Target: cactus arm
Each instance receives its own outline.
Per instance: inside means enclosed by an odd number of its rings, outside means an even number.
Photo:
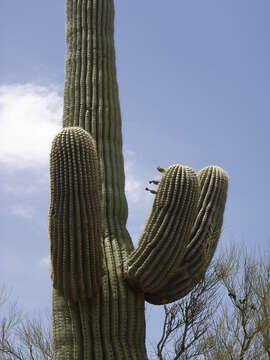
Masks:
[[[62,130],[54,139],[51,152],[51,205],[49,213],[49,230],[51,242],[52,273],[53,285],[66,299],[70,298],[74,301],[94,297],[100,286],[103,273],[103,257],[102,240],[103,232],[102,225],[103,221],[101,207],[101,185],[98,160],[94,141],[88,133],[81,128],[71,127]]]
[[[215,166],[210,166],[201,170],[198,174],[201,190],[199,202],[199,210],[190,235],[190,241],[185,248],[183,260],[179,264],[175,272],[170,278],[167,284],[155,292],[145,294],[145,299],[149,302],[155,304],[166,304],[178,300],[188,294],[192,289],[203,277],[213,257],[221,232],[228,187],[228,177],[225,171],[219,167]]]
[[[183,253],[182,249],[186,247],[192,225],[197,214],[197,208],[199,196],[199,186],[197,176],[191,168],[181,165],[173,165],[166,170],[159,185],[150,216],[144,230],[137,249],[130,256],[127,265],[125,276],[126,280],[132,285],[147,293],[151,293],[156,291],[161,287],[166,285],[171,274],[175,271],[175,267],[180,263],[183,257]]]

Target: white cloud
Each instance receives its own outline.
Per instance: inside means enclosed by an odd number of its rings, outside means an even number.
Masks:
[[[62,98],[55,87],[51,86],[40,86],[33,84],[14,84],[12,85],[0,85],[0,165],[7,165],[11,169],[43,169],[48,166],[50,148],[52,140],[56,133],[60,130],[62,113]],[[152,201],[152,197],[145,192],[145,186],[144,182],[135,171],[136,157],[132,151],[126,150],[125,155],[126,187],[127,198],[129,202],[137,205],[141,203],[144,205]],[[33,193],[40,189],[40,184],[33,183],[28,185],[11,182],[4,185],[4,192],[18,196],[22,190],[24,193]],[[11,210],[14,215],[29,217],[31,212],[25,208],[16,206]]]
[[[28,206],[23,204],[14,204],[16,205],[11,206],[9,210],[10,210],[10,214],[13,215],[27,219],[28,219],[32,218],[34,211],[33,207]]]
[[[42,257],[40,260],[39,258],[38,264],[40,267],[45,268],[49,268],[50,266],[50,258],[49,256],[46,256]]]
[[[146,195],[145,186],[140,178],[136,175],[134,170],[135,166],[135,157],[134,153],[129,150],[125,152],[125,189],[128,202],[132,203],[137,204],[141,202],[146,203],[148,203],[151,197],[147,196]]]
[[[48,164],[49,154],[52,139],[59,129],[61,125],[62,103],[62,98],[57,91],[55,87],[48,87],[29,84],[14,84],[12,85],[4,85],[0,86],[0,163],[11,166],[14,168],[26,168],[41,167]]]
[[[126,182],[125,184],[126,192],[128,200],[134,203],[138,203],[139,201],[143,199],[142,183],[136,179],[132,173],[129,173],[127,170],[126,177]]]

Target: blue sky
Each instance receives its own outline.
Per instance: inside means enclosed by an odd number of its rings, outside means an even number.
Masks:
[[[269,20],[270,4],[268,0],[253,1],[249,0],[203,1],[174,0],[166,2],[157,0],[135,1],[115,0],[116,14],[115,34],[118,76],[123,124],[123,135],[127,174],[126,179],[129,204],[129,229],[136,243],[151,207],[152,197],[143,190],[150,179],[156,176],[155,166],[182,163],[191,165],[196,171],[209,164],[218,164],[226,169],[230,177],[230,186],[221,246],[234,242],[262,252],[267,249],[270,233],[268,225],[270,193],[269,141],[270,85],[270,25]],[[40,0],[16,1],[2,0],[0,6],[0,40],[1,46],[0,69],[0,214],[1,240],[0,263],[1,282],[12,288],[12,295],[29,312],[50,309],[50,287],[48,257],[47,212],[49,202],[48,183],[48,162],[50,142],[61,125],[65,48],[65,0]],[[161,308],[147,306],[149,340],[157,340],[162,319]]]

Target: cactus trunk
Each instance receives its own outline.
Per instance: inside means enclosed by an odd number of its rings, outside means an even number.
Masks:
[[[103,242],[105,273],[102,279],[102,284],[96,296],[86,301],[83,298],[76,303],[64,299],[58,290],[54,289],[53,300],[55,351],[55,360],[104,359],[146,359],[145,340],[144,297],[142,293],[136,293],[132,288],[125,286],[123,278],[123,267],[133,246],[126,228],[127,212],[127,204],[124,191],[124,170],[122,148],[121,119],[116,72],[113,31],[114,23],[114,5],[112,0],[67,0],[66,7],[66,42],[67,46],[66,63],[66,77],[64,95],[64,109],[63,124],[65,128],[78,126],[90,133],[96,144],[102,180],[102,192],[104,215],[103,229],[104,235]]]
[[[115,231],[121,227],[123,232],[127,218],[127,204],[124,191],[124,171],[122,147],[121,119],[116,72],[114,41],[114,5],[113,0],[67,0],[66,17],[67,15],[66,34],[67,53],[66,58],[66,75],[64,95],[63,127],[79,126],[89,132],[96,143],[101,168],[105,214],[105,225],[107,232]],[[128,241],[128,246],[131,246],[131,241]]]
[[[114,40],[114,0],[66,0],[66,74],[64,96],[63,130],[55,137],[51,152],[51,202],[49,214],[49,229],[51,245],[53,300],[54,360],[146,360],[144,301],[156,304],[162,304],[177,300],[186,295],[202,279],[214,253],[221,230],[228,184],[227,174],[220,167],[208,167],[197,174],[189,167],[177,164],[160,170],[163,174],[161,181],[153,181],[158,187],[157,191],[150,191],[156,195],[152,210],[137,249],[134,248],[126,227],[128,209],[124,189],[125,183],[122,144],[121,119],[116,71]]]

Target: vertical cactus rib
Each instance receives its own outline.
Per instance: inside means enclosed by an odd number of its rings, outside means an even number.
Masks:
[[[79,315],[72,305],[67,303],[65,299],[60,295],[57,289],[53,288],[52,294],[53,304],[53,321],[54,343],[54,355],[56,359],[63,360],[70,360],[81,359],[83,351],[83,347],[81,333],[80,323],[79,319]]]
[[[181,297],[189,292],[205,270],[202,258],[205,253],[209,254],[208,262],[214,252],[220,231],[226,195],[225,180],[221,181],[222,171],[215,168],[204,169],[197,176],[191,168],[181,165],[172,165],[168,169],[158,168],[162,175],[161,181],[154,182],[158,187],[151,214],[139,243],[139,247],[135,251],[126,226],[128,210],[124,189],[125,183],[122,144],[122,130],[114,42],[114,0],[66,0],[66,70],[64,94],[63,130],[55,137],[51,152],[51,204],[49,214],[49,228],[51,243],[54,339],[55,349],[54,360],[146,360],[144,300],[155,303],[165,303]],[[211,232],[214,239],[211,243],[205,241]]]
[[[127,261],[129,253],[133,250],[133,245],[126,228],[127,212],[127,205],[124,190],[125,185],[122,146],[122,129],[115,60],[114,39],[114,5],[113,0],[67,0],[67,15],[66,38],[67,44],[66,77],[65,81],[63,127],[67,130],[71,127],[78,126],[87,131],[95,141],[101,177],[102,191],[102,207],[104,211],[102,246],[104,250],[105,271],[99,291],[89,300],[79,298],[77,304],[72,300],[65,301],[60,292],[54,291],[55,302],[61,302],[62,306],[54,309],[54,317],[61,316],[58,311],[68,313],[72,330],[74,326],[73,343],[73,350],[79,348],[81,358],[88,359],[146,359],[145,337],[144,302],[143,293],[137,293],[125,283],[122,276],[124,265]],[[52,254],[52,262],[58,261],[58,267],[61,269],[58,253],[63,253],[62,245],[66,243],[57,242],[57,249]],[[60,206],[67,222],[71,218],[67,212],[68,203],[64,197]],[[78,237],[78,244],[82,242],[80,255],[83,262],[87,262],[87,252],[82,241]],[[68,157],[63,156],[61,168],[66,168],[70,161]],[[56,355],[56,360],[61,359],[62,354],[60,349]],[[69,287],[70,291],[75,292],[75,285]],[[53,278],[56,284],[56,278],[53,272]],[[59,334],[55,333],[55,342]],[[79,176],[73,180],[80,181]],[[74,176],[71,172],[69,180]],[[71,359],[76,360],[75,354]],[[65,247],[66,252],[71,249]],[[67,285],[69,278],[65,278]],[[66,239],[69,234],[65,232]],[[93,218],[93,224],[97,221]]]
[[[199,186],[197,176],[191,168],[181,165],[173,165],[168,168],[161,180],[153,206],[151,214],[144,230],[137,249],[131,254],[127,265],[128,267],[125,276],[128,282],[148,293],[154,292],[158,289],[165,285],[175,269],[175,266],[180,263],[184,255],[183,248],[184,250],[189,239],[191,228],[197,214],[197,210],[199,195]]]
[[[103,272],[102,227],[101,196],[101,184],[95,144],[88,133],[79,128],[71,127],[63,130],[54,138],[51,154],[51,203],[49,219],[53,281],[53,286],[66,298],[75,301],[86,298],[91,298],[99,289]]]
[[[168,284],[164,286],[157,292],[153,294],[146,294],[146,300],[151,303],[156,304],[163,304],[175,301],[184,296],[202,279],[213,257],[221,232],[228,187],[228,177],[226,173],[222,168],[215,166],[210,166],[201,170],[198,174],[201,190],[198,213],[190,234],[190,240],[185,249],[185,255],[174,275],[169,279]]]
[[[188,271],[192,274],[194,274],[194,270],[200,262],[201,269],[205,268],[204,272],[205,272],[210,263],[215,251],[221,233],[223,221],[223,217],[226,201],[229,181],[228,176],[224,170],[217,166],[209,166],[199,171],[198,176],[201,187],[201,195],[199,203],[199,212],[191,232],[191,241],[187,247],[184,261],[188,264]]]
[[[66,75],[64,97],[64,106],[63,127],[78,125],[88,131],[95,140],[102,174],[104,201],[104,207],[106,211],[105,222],[107,228],[108,221],[116,217],[118,222],[121,221],[121,226],[125,227],[127,216],[127,205],[124,190],[125,183],[122,147],[122,130],[116,69],[114,42],[114,7],[113,0],[67,0],[67,17],[66,36],[67,46]],[[133,247],[130,238],[125,246]],[[113,209],[117,210],[117,213],[112,213]]]

